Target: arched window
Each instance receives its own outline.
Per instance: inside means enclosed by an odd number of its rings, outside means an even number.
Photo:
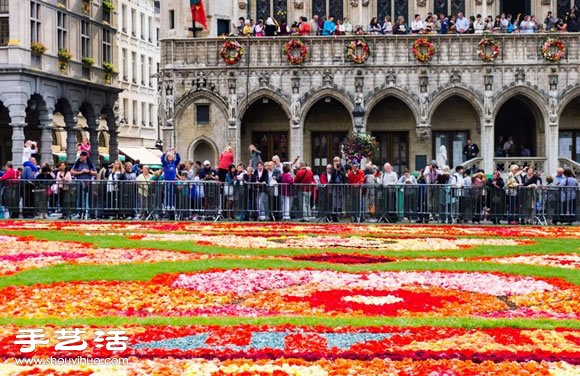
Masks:
[[[344,16],[344,9],[343,0],[313,0],[312,5],[312,15],[318,15],[321,19],[324,15],[325,17],[332,16],[336,19],[340,18],[341,20]]]
[[[266,21],[268,17],[272,16],[279,22],[286,20],[287,22],[287,0],[256,0],[256,22],[260,19]]]
[[[434,6],[433,13],[438,14],[442,13],[446,15],[456,15],[460,12],[465,13],[465,0],[434,0]]]

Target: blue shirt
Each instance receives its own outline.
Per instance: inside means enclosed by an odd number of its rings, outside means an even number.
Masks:
[[[177,168],[180,162],[180,155],[177,153],[175,153],[175,157],[172,161],[168,161],[166,158],[166,154],[164,153],[161,158],[161,160],[163,167],[164,175],[164,179],[167,181],[172,180],[176,180]]]
[[[336,29],[336,25],[333,21],[327,20],[326,20],[323,25],[323,28],[322,35],[331,35]]]

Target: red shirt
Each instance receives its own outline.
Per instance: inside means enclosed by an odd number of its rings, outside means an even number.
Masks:
[[[0,178],[0,180],[10,180],[19,179],[18,172],[16,169],[10,168],[12,169],[8,169]]]
[[[356,173],[352,169],[348,175],[348,183],[351,184],[362,185],[364,181],[365,177],[365,173],[363,171],[359,169]]]
[[[309,35],[310,33],[310,25],[306,22],[302,22],[300,25],[299,30],[299,34],[302,35]]]
[[[220,155],[220,157],[218,165],[218,169],[228,170],[230,165],[234,163],[234,157],[233,152],[229,151],[230,152],[225,152]]]

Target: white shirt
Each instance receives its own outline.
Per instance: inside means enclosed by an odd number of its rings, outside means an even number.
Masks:
[[[389,185],[396,184],[398,180],[398,177],[396,172],[392,171],[390,173],[384,172],[381,176],[381,185],[386,186],[384,185]]]
[[[456,23],[456,30],[464,32],[468,30],[469,26],[469,21],[467,20],[468,19],[464,17],[462,18],[457,18]]]
[[[417,20],[419,21],[413,21],[411,25],[411,30],[414,31],[423,30],[424,28],[424,24],[422,20]]]
[[[26,146],[23,150],[22,159],[22,163],[28,162],[33,153],[33,151],[31,148],[27,147]]]

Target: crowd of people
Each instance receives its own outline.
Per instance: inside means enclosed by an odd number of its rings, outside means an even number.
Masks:
[[[312,19],[301,17],[290,25],[284,18],[279,22],[273,17],[268,17],[265,21],[261,18],[256,22],[252,19],[239,18],[238,23],[234,25],[237,36],[251,36],[255,37],[296,35],[296,36],[319,35],[325,36],[334,35],[361,35],[366,34],[375,35],[410,34],[481,34],[485,32],[496,33],[528,33],[557,31],[558,32],[580,32],[580,11],[576,4],[564,18],[559,18],[549,11],[543,21],[537,19],[535,15],[513,15],[509,13],[503,13],[495,16],[489,15],[485,17],[480,14],[468,17],[461,12],[456,15],[435,14],[429,13],[424,17],[417,13],[409,23],[404,16],[399,16],[393,21],[390,16],[386,16],[381,20],[376,17],[372,18],[368,25],[352,25],[347,17],[339,18],[314,15]]]
[[[416,175],[405,169],[400,177],[389,163],[378,166],[371,161],[344,161],[339,155],[317,175],[300,156],[291,161],[281,161],[277,155],[264,162],[261,151],[251,144],[248,149],[248,163],[236,162],[233,149],[227,146],[220,155],[218,165],[213,167],[210,161],[182,161],[179,153],[174,148],[166,149],[161,159],[162,168],[154,171],[146,164],[116,161],[97,170],[89,158],[90,144],[84,142],[78,145],[78,159],[71,167],[62,161],[53,168],[47,164],[38,164],[34,156],[27,156],[28,160],[18,169],[9,161],[2,172],[2,205],[10,217],[47,218],[49,214],[58,214],[63,218],[133,218],[204,219],[221,217],[239,220],[303,220],[324,219],[334,221],[344,218],[356,221],[402,221],[456,223],[489,221],[494,222],[529,223],[540,214],[554,222],[571,223],[576,220],[578,182],[572,170],[559,168],[554,177],[545,177],[532,166],[500,166],[488,177],[483,170],[458,166],[453,169],[446,165],[446,150],[440,150],[438,157]],[[479,152],[477,145],[468,140],[463,151],[465,160],[475,158]],[[33,142],[27,141],[28,148],[34,152]]]

